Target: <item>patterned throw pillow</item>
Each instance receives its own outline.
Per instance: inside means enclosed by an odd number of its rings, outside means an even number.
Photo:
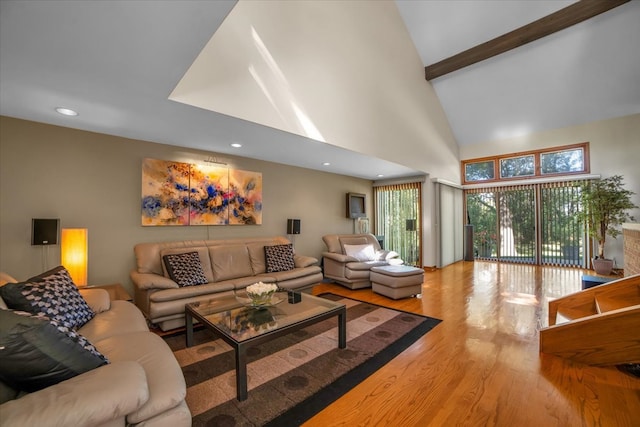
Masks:
[[[52,321],[41,315],[34,316],[29,313],[9,310],[0,310],[0,380],[18,390],[33,392],[65,380],[108,363],[108,359],[98,351],[86,338],[53,320]]]
[[[25,311],[34,314],[40,314],[58,322],[65,327],[72,329],[80,328],[95,316],[95,312],[90,307],[79,292],[65,267],[59,266],[54,269],[21,283],[8,283],[0,288],[0,294],[9,308]]]
[[[293,248],[292,244],[281,244],[283,245],[264,246],[265,254],[265,259],[267,266],[267,272],[270,273],[291,270],[295,268],[294,259]]]
[[[188,286],[193,286],[208,283],[201,264],[198,252],[191,252],[187,253],[164,255],[163,258],[169,277],[181,287]]]

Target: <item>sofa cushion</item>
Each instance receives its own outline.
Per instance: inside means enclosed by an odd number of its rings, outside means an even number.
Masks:
[[[17,389],[30,392],[42,389],[108,363],[107,359],[83,336],[61,324],[42,316],[34,316],[29,313],[9,310],[0,310],[0,379]]]
[[[147,322],[143,314],[135,305],[127,301],[117,300],[112,302],[109,310],[99,313],[89,322],[77,331],[94,343],[102,339],[117,335],[135,332],[150,331]]]
[[[264,251],[265,243],[251,243],[246,245],[249,252],[253,273],[255,275],[266,273],[266,269],[265,250]]]
[[[357,260],[362,262],[375,260],[376,256],[376,253],[372,244],[368,244],[354,245],[345,244],[344,246],[345,254],[356,259]]]
[[[164,255],[163,260],[170,278],[176,282],[180,287],[189,286],[194,286],[208,283],[207,277],[205,277],[198,252],[193,251],[187,253]]]
[[[186,385],[182,371],[174,355],[164,340],[155,334],[147,332],[139,332],[113,336],[95,343],[97,347],[107,355],[112,362],[131,361],[138,362],[143,368],[146,375],[149,393],[149,400],[127,416],[127,424],[136,424],[149,419],[181,404],[186,395]]]
[[[241,245],[225,245],[213,246],[209,248],[213,271],[215,282],[254,275],[247,246],[243,244]]]
[[[284,244],[280,245],[264,246],[266,264],[267,268],[267,273],[271,273],[291,270],[295,268],[293,249],[292,244]]]
[[[126,426],[125,416],[140,407],[149,398],[145,371],[137,362],[129,361],[105,365],[34,393],[25,394],[14,400],[5,403],[0,410],[0,424],[10,426]],[[176,426],[189,424],[173,424]]]
[[[305,277],[317,273],[321,273],[322,269],[318,266],[308,266],[310,267],[296,268],[291,270],[271,273],[271,275],[274,279],[270,283],[277,282],[278,286],[282,282],[294,279]]]
[[[95,316],[95,312],[90,307],[79,292],[65,267],[60,266],[41,275],[33,277],[26,282],[14,283],[8,283],[0,288],[0,294],[8,307],[34,314],[41,314],[53,320],[57,320],[63,325],[69,328],[74,329],[81,327]]]
[[[80,293],[87,303],[96,314],[110,310],[111,302],[110,297],[108,292],[104,289],[98,288],[83,287],[78,289]]]

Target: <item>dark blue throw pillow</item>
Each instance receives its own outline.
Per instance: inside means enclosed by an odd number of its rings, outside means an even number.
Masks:
[[[108,363],[107,359],[84,337],[76,332],[42,316],[34,316],[29,313],[9,310],[0,310],[0,379],[15,389],[30,392],[42,389]]]
[[[40,314],[58,322],[65,327],[72,329],[77,329],[81,327],[94,317],[95,313],[90,307],[82,296],[65,268],[61,266],[30,279],[26,282],[14,283],[8,283],[0,288],[0,295],[9,308],[28,312],[36,315]]]
[[[198,252],[194,252],[164,255],[163,258],[169,277],[181,287],[188,286],[194,286],[209,283],[204,273]]]

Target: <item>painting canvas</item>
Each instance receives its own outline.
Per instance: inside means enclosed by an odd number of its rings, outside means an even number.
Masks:
[[[233,225],[242,224],[247,225],[262,224],[262,174],[257,172],[244,171],[240,170],[229,170],[229,224]]]
[[[262,224],[262,173],[234,170],[223,167],[208,165],[200,165],[144,158],[142,166],[142,226],[190,225],[237,225]]]
[[[229,169],[220,167],[212,166],[191,165],[190,174],[190,200],[189,225],[223,225],[228,224],[229,220],[228,208],[229,200],[229,195],[228,191],[229,183]]]
[[[142,225],[149,226],[189,225],[189,164],[152,159],[144,159],[142,166]]]

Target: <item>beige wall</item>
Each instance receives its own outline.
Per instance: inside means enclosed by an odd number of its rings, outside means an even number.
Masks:
[[[464,146],[460,148],[461,160],[565,145],[584,142],[590,142],[590,157],[591,173],[600,175],[604,177],[619,174],[623,175],[626,188],[636,193],[633,197],[633,202],[640,207],[640,114],[627,116],[559,129],[536,133],[529,136],[498,141],[492,141],[471,146]],[[608,237],[605,247],[605,256],[616,260],[618,267],[624,266],[623,241],[622,236],[615,239]],[[640,218],[640,209],[636,209],[630,212],[636,219]]]
[[[142,227],[140,207],[141,191],[141,162],[144,157],[190,162],[203,160],[214,153],[205,152],[59,127],[0,116],[0,269],[19,279],[24,279],[59,264],[59,246],[30,246],[32,218],[60,218],[61,227],[85,227],[89,229],[89,283],[96,284],[120,282],[130,289],[129,271],[135,266],[133,247],[137,242],[173,240],[285,235],[287,218],[301,218],[301,234],[294,238],[297,253],[319,257],[325,248],[320,236],[330,233],[352,233],[354,223],[345,217],[345,192],[366,192],[369,212],[372,208],[371,181],[244,158],[224,155],[217,157],[226,159],[232,168],[261,172],[263,179],[263,224],[259,226]]]

